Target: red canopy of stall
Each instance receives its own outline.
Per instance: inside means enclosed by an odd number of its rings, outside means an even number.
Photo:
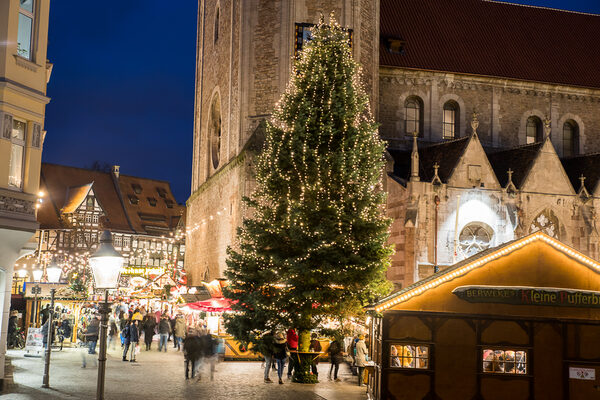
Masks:
[[[224,298],[212,298],[205,300],[187,304],[185,305],[191,309],[198,310],[208,312],[222,312],[231,310],[231,305],[232,301],[228,299]]]

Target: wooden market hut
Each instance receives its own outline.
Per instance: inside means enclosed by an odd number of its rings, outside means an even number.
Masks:
[[[374,373],[370,376],[368,389],[374,399],[483,399],[487,400],[504,399],[600,399],[600,264],[545,234],[538,232],[493,249],[489,249],[390,295],[374,306],[375,316],[371,321],[371,351],[375,364]]]

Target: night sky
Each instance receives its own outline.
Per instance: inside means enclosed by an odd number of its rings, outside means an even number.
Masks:
[[[170,182],[176,199],[184,203],[190,193],[194,96],[195,44],[198,2],[194,0],[172,2],[153,0],[78,2],[75,8],[72,1],[52,0],[51,4],[48,52],[48,57],[54,68],[47,92],[52,101],[47,106],[45,128],[48,132],[44,145],[43,161],[80,167],[88,167],[94,162],[120,165],[122,174],[166,180]],[[512,2],[600,14],[600,0],[521,0]]]

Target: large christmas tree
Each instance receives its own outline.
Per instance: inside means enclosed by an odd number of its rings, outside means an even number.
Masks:
[[[256,164],[257,187],[251,198],[244,199],[252,216],[244,220],[238,232],[239,250],[229,249],[226,274],[231,283],[225,294],[236,301],[233,307],[238,312],[228,316],[226,321],[227,331],[240,341],[261,347],[265,333],[296,327],[300,334],[299,352],[308,352],[311,331],[327,319],[339,319],[359,313],[364,305],[390,290],[385,275],[391,250],[387,244],[389,221],[384,215],[385,194],[381,185],[385,146],[378,136],[377,127],[370,114],[368,98],[361,86],[359,66],[352,58],[348,32],[332,21],[328,26],[322,22],[313,29],[312,37],[295,62],[288,87],[275,109],[272,120],[267,123],[265,144]],[[312,380],[306,366],[293,377],[298,381]]]

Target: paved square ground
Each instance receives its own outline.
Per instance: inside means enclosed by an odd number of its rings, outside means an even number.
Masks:
[[[290,382],[284,377],[284,385],[276,384],[277,373],[272,370],[271,379],[276,382],[269,384],[263,382],[263,370],[260,362],[233,362],[229,361],[218,364],[214,378],[211,382],[205,370],[200,380],[185,380],[183,355],[173,349],[171,343],[167,352],[160,353],[155,349],[148,352],[142,351],[138,356],[138,363],[121,362],[120,348],[110,350],[106,368],[105,399],[127,399],[131,398],[172,400],[198,398],[214,400],[257,399],[289,400],[294,399],[321,400],[363,400],[367,398],[365,387],[357,387],[357,377],[352,376],[347,365],[341,365],[340,370],[341,382],[332,382],[327,379],[330,363],[322,362],[319,366],[320,383],[313,385],[306,385]],[[95,357],[88,355],[86,368],[82,368],[83,349],[66,349],[62,351],[53,351],[51,358],[50,381],[51,390],[41,388],[44,366],[41,358],[25,358],[22,351],[9,350],[7,356],[12,360],[14,384],[7,388],[0,399],[95,399],[97,372]]]

